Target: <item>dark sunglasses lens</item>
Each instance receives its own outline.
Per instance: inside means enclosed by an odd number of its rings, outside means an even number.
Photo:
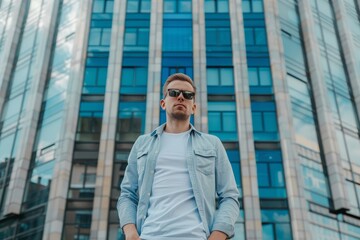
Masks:
[[[180,95],[180,91],[179,90],[175,90],[171,89],[173,90],[169,90],[169,96],[174,97],[176,97]]]
[[[192,92],[182,92],[185,99],[190,100],[192,100],[194,95]]]

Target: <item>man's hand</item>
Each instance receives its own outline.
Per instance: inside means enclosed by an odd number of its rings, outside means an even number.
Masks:
[[[227,237],[228,236],[224,233],[220,231],[216,231],[216,230],[212,232],[208,239],[209,240],[225,240]]]
[[[123,227],[123,231],[125,235],[125,239],[128,240],[141,240],[137,231],[135,224],[127,224]]]

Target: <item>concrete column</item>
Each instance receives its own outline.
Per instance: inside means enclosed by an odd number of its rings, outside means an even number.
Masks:
[[[14,162],[13,170],[11,176],[8,189],[8,193],[5,204],[4,215],[9,214],[19,214],[21,210],[21,206],[25,189],[24,188],[32,154],[33,146],[37,130],[37,126],[41,109],[44,88],[46,81],[49,62],[51,54],[52,52],[48,50],[52,48],[54,32],[56,27],[57,16],[60,0],[55,0],[47,3],[43,2],[45,9],[38,13],[43,15],[41,18],[38,26],[42,26],[42,28],[37,30],[38,31],[39,43],[36,54],[36,59],[34,65],[30,66],[33,70],[31,86],[28,92],[23,94],[28,94],[25,111],[21,114],[25,113],[24,119],[19,121],[23,122],[23,132],[18,147],[17,158]]]
[[[15,61],[15,57],[18,47],[22,28],[26,14],[28,2],[26,1],[13,1],[13,9],[11,13],[10,19],[7,20],[10,25],[6,30],[5,28],[4,41],[0,55],[0,62],[1,60],[0,69],[0,117],[3,110],[5,98],[11,75],[14,65]]]
[[[265,18],[269,51],[274,92],[276,104],[278,124],[279,125],[280,141],[282,152],[285,177],[289,208],[291,219],[291,223],[292,233],[294,240],[301,239],[310,239],[309,230],[307,226],[307,209],[300,163],[297,153],[295,135],[292,119],[291,102],[286,77],[286,68],[284,54],[284,50],[282,45],[280,21],[277,1],[273,0],[268,0],[264,2]]]
[[[193,36],[193,57],[194,81],[197,88],[197,93],[196,97],[197,109],[194,117],[195,123],[195,127],[199,130],[203,132],[208,132],[207,101],[207,92],[206,69],[206,46],[205,25],[204,0],[198,0],[196,1],[192,1],[193,7],[192,6]]]
[[[148,82],[147,93],[146,100],[147,98],[146,109],[146,116],[145,133],[149,133],[159,125],[160,115],[160,92],[162,95],[161,76],[162,52],[162,39],[163,17],[163,0],[152,0],[151,3],[150,30],[149,47],[148,77]]]
[[[349,204],[346,196],[348,196],[346,191],[344,174],[341,163],[341,160],[338,143],[336,137],[335,126],[333,122],[333,117],[328,97],[326,84],[324,80],[319,47],[317,42],[312,9],[309,0],[298,2],[299,8],[299,12],[304,39],[306,53],[312,85],[316,110],[325,160],[328,173],[329,181],[334,203],[334,209],[337,211],[343,211],[349,209]]]
[[[111,192],[114,156],[116,129],[118,118],[119,90],[120,86],[120,79],[123,54],[123,44],[125,24],[126,8],[126,1],[119,0],[115,0],[114,4],[112,30],[107,80],[105,96],[104,109],[101,132],[100,147],[97,166],[95,194],[92,214],[91,231],[90,239],[107,239],[108,226]]]
[[[81,10],[79,14],[79,19],[77,24],[75,40],[71,62],[71,67],[69,75],[69,84],[66,93],[64,112],[61,129],[64,129],[61,134],[57,150],[55,156],[56,162],[54,167],[47,208],[44,231],[43,235],[43,239],[60,240],[62,235],[68,190],[71,174],[74,144],[79,111],[82,88],[84,68],[85,64],[91,14],[92,0],[82,0],[79,4]]]
[[[242,11],[242,0],[229,0],[230,22],[231,26],[232,44],[233,56],[234,78],[235,91],[237,114],[237,120],[239,140],[239,146],[241,158],[240,162],[241,166],[241,170],[243,197],[245,216],[245,225],[246,239],[251,240],[262,239],[262,229],[257,176],[255,152],[253,134],[251,105],[246,56],[246,50],[244,30],[244,25]]]
[[[357,58],[360,53],[354,50],[356,49],[354,45],[353,38],[351,31],[348,16],[346,12],[344,0],[337,0],[333,2],[332,0],[336,19],[336,23],[338,28],[341,45],[345,63],[347,68],[352,91],[354,98],[358,117],[360,115],[360,74],[359,63],[357,62]],[[360,24],[360,22],[357,23]]]

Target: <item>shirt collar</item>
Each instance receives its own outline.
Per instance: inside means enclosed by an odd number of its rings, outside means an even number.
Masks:
[[[161,125],[154,130],[151,134],[151,136],[155,136],[156,137],[158,135],[160,135],[160,137],[163,132],[166,125],[166,123],[165,123]],[[201,132],[197,131],[194,126],[190,123],[190,134],[193,133],[193,132],[198,134],[201,135]]]

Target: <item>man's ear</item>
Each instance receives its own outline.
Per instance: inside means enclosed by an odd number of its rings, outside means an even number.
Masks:
[[[192,114],[195,114],[197,106],[195,102],[192,107]]]
[[[161,99],[160,104],[161,107],[164,111],[165,109],[165,103],[164,99]]]

